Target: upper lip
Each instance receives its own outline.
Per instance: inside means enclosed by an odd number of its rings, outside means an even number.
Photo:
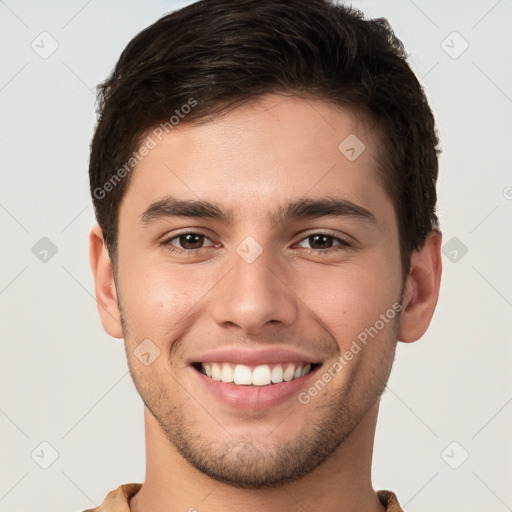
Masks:
[[[188,363],[224,362],[235,364],[244,364],[250,366],[256,366],[266,364],[274,364],[291,362],[298,363],[309,363],[313,364],[321,362],[322,358],[313,354],[293,349],[282,347],[260,348],[230,348],[227,347],[208,351],[188,359]]]

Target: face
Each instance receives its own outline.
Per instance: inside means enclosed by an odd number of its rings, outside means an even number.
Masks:
[[[393,207],[377,176],[377,150],[371,133],[347,111],[324,102],[270,95],[255,103],[245,105],[207,124],[181,124],[163,138],[138,165],[120,206],[116,286],[129,367],[138,392],[176,450],[197,469],[216,479],[239,487],[260,488],[282,484],[310,473],[338,449],[376,404],[387,380],[397,340],[402,283],[397,222]],[[361,148],[354,135],[366,146],[358,157]]]

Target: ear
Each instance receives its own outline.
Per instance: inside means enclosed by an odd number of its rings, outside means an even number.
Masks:
[[[398,335],[398,340],[404,342],[413,342],[421,338],[426,331],[431,321],[438,299],[442,269],[441,248],[442,235],[438,230],[433,230],[428,234],[423,247],[411,254],[411,268],[406,280],[402,305],[402,310]]]
[[[102,231],[99,225],[95,225],[92,229],[89,236],[90,248],[90,261],[95,283],[95,294],[99,313],[102,325],[105,331],[110,335],[116,338],[123,338],[121,322],[121,317],[117,303],[117,293],[114,278],[113,269],[108,252],[105,246]]]

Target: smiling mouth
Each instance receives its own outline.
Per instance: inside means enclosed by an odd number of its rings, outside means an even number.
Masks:
[[[207,377],[213,380],[240,386],[249,386],[260,387],[287,382],[298,379],[308,374],[321,365],[321,363],[299,363],[289,362],[277,364],[265,364],[253,366],[223,362],[212,362],[204,363],[199,362],[191,364],[195,369]]]

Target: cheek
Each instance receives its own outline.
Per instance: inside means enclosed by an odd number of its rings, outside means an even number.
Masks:
[[[126,272],[124,276],[120,274],[122,304],[124,315],[130,331],[146,337],[158,339],[166,338],[171,330],[186,320],[196,309],[201,307],[201,298],[205,296],[212,285],[206,276],[194,271],[158,264],[154,264],[141,271],[135,272]]]
[[[341,351],[348,349],[361,333],[375,324],[393,305],[399,296],[400,288],[400,264],[392,258],[385,259],[379,251],[375,250],[376,258],[370,253],[359,260],[355,259],[344,267],[320,266],[313,270],[308,270],[308,280],[302,280],[297,293],[309,311],[314,313],[337,341]],[[389,326],[389,321],[381,331],[386,331]]]

